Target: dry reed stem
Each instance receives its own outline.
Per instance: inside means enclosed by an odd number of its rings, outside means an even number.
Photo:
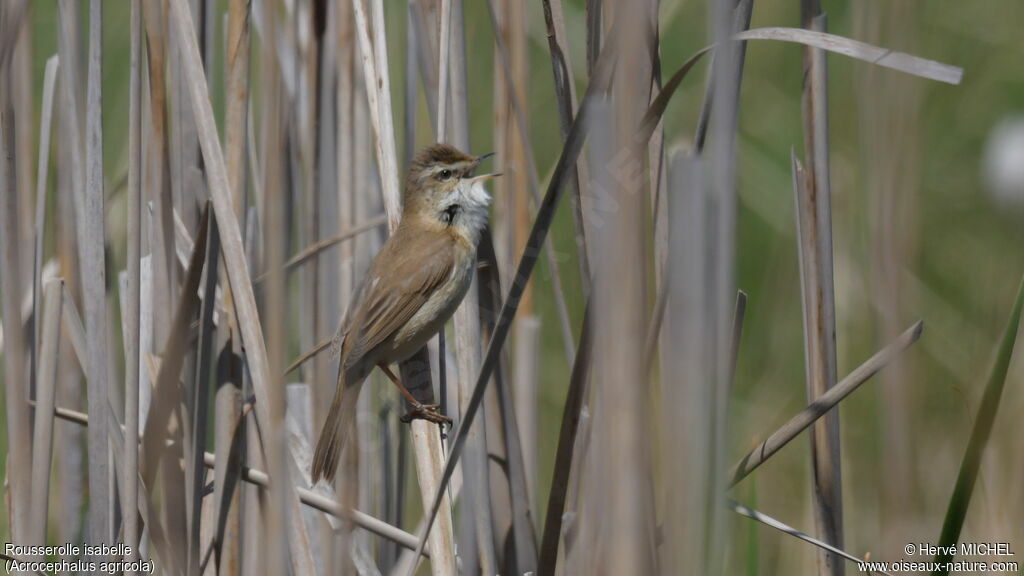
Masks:
[[[226,167],[226,175],[236,219],[244,224],[247,213],[246,174],[246,147],[249,135],[247,131],[248,123],[250,36],[249,20],[250,16],[250,2],[246,0],[229,0],[227,20],[225,66],[227,75],[224,87],[225,100],[224,141],[224,151]],[[229,282],[224,285],[224,302],[230,334],[229,341],[237,345],[238,322],[235,314],[234,297]],[[237,564],[238,559],[231,557]],[[230,500],[235,503],[236,498]]]
[[[451,43],[451,0],[440,0],[441,5],[440,16],[440,27],[438,48],[439,52],[439,68],[437,88],[438,94],[437,115],[436,113],[437,123],[435,135],[437,142],[446,142],[448,138],[447,129],[447,119],[449,76],[449,51]]]
[[[234,353],[231,339],[223,344],[218,362],[217,377],[218,387],[215,398],[215,422],[214,443],[215,451],[223,456],[218,460],[214,459],[214,500],[217,518],[215,539],[217,572],[230,575],[238,574],[241,567],[240,544],[242,514],[239,482],[242,468],[241,455],[244,432],[242,424],[242,394],[241,390],[242,368],[241,358]],[[207,463],[206,452],[203,453],[203,464]]]
[[[538,403],[538,388],[540,380],[542,323],[537,315],[519,317],[514,337],[516,341],[512,362],[514,367],[512,386],[514,391],[513,404],[519,439],[516,439],[521,445],[524,474],[526,482],[525,503],[534,516],[537,511],[537,489],[538,429],[539,424]],[[535,558],[531,564],[537,564]]]
[[[592,78],[596,71],[600,55],[603,49],[603,21],[602,8],[603,0],[586,0],[586,53],[587,75]]]
[[[142,103],[141,99],[142,71],[142,0],[136,0],[131,3],[131,46],[129,92],[129,124],[128,201],[127,292],[121,296],[125,301],[123,322],[127,321],[125,333],[125,457],[121,483],[124,494],[122,501],[126,504],[137,502],[139,498],[138,487],[139,455],[138,444],[140,421],[139,391],[140,387],[140,332],[142,194]],[[128,563],[137,560],[141,543],[138,516],[133,507],[124,511],[124,540],[131,548],[124,558]]]
[[[467,57],[462,0],[456,0],[455,14],[452,14],[452,0],[442,0],[438,96],[439,103],[437,133],[437,142],[449,141],[458,149],[465,151],[470,149],[469,118],[469,105],[467,93],[466,64]],[[485,432],[487,423],[481,422],[470,434],[468,450],[470,454],[463,467],[464,485],[467,497],[463,507],[463,522],[460,527],[464,565],[475,561],[469,551],[475,551],[479,559],[479,568],[483,574],[499,573],[498,555],[490,493],[492,483],[489,472]],[[468,291],[454,314],[454,344],[458,367],[458,393],[460,413],[471,393],[472,377],[479,368],[481,352],[481,337],[479,291],[479,273],[473,275]],[[450,102],[451,117],[444,113],[447,107],[446,102]],[[439,365],[443,367],[444,358],[439,358]],[[452,125],[450,133],[446,121]]]
[[[5,396],[7,423],[8,469],[16,472],[9,473],[11,506],[8,519],[13,540],[28,535],[30,493],[29,478],[26,473],[31,470],[31,433],[25,407],[27,386],[24,373],[25,347],[20,310],[22,285],[19,252],[19,217],[16,167],[15,128],[10,59],[0,53],[0,122],[0,267],[4,272],[0,277],[3,292],[2,299],[4,324]],[[11,43],[16,35],[12,34],[0,41],[4,44]],[[13,18],[11,14],[4,12],[4,18]],[[5,11],[17,6],[4,6]]]
[[[223,301],[227,320],[226,341],[221,349],[217,370],[218,380],[215,401],[214,446],[219,456],[214,471],[214,500],[217,512],[216,545],[216,565],[218,573],[238,574],[242,568],[242,534],[247,531],[242,527],[242,490],[239,479],[246,433],[245,417],[242,413],[243,366],[241,357],[236,354],[239,343],[239,326],[229,282],[224,284]],[[227,24],[224,60],[226,75],[224,82],[224,157],[229,194],[235,217],[245,222],[247,204],[246,183],[246,147],[248,140],[250,30],[251,4],[248,0],[229,0],[227,7]],[[250,526],[257,524],[258,517],[250,519]]]
[[[74,1],[61,0],[58,4],[58,51],[62,64],[58,70],[58,128],[56,168],[56,210],[54,231],[56,235],[56,254],[67,285],[66,293],[79,293],[80,264],[77,260],[77,250],[74,215],[75,197],[81,182],[80,165],[80,131],[76,89],[72,89],[71,81],[79,76],[80,52],[78,17],[80,5]],[[53,464],[61,481],[57,488],[58,502],[54,505],[58,513],[67,517],[80,516],[84,499],[84,451],[86,431],[72,427],[62,427],[57,431],[61,457]],[[59,394],[62,400],[80,405],[82,392],[82,376],[76,355],[69,351],[61,355],[60,377],[61,381]],[[57,528],[58,541],[65,542],[80,537],[77,527],[72,528],[70,523],[61,523]]]
[[[148,62],[149,118],[150,136],[146,149],[150,156],[147,160],[147,185],[150,189],[150,197],[155,209],[155,217],[149,234],[153,279],[153,337],[156,342],[162,342],[170,325],[174,299],[172,287],[178,285],[178,278],[174,260],[175,252],[170,152],[169,148],[166,69],[167,33],[165,27],[164,2],[143,4],[143,20],[145,28],[146,52]]]
[[[758,467],[785,445],[888,364],[902,351],[918,340],[923,330],[923,322],[918,321],[889,345],[875,354],[855,369],[826,393],[818,397],[739,461],[733,468],[730,475],[729,486],[734,486]]]
[[[244,218],[245,206],[245,148],[249,90],[249,59],[250,47],[249,32],[250,3],[245,0],[229,0],[228,11],[225,65],[227,72],[225,83],[225,141],[224,150],[228,181],[230,186],[234,209],[238,219]]]
[[[38,318],[42,296],[42,265],[46,224],[46,203],[48,184],[50,144],[52,131],[53,99],[59,62],[58,56],[54,55],[47,60],[44,74],[43,97],[41,112],[36,198],[34,226],[35,240],[33,259],[33,310],[36,317],[33,322],[33,349],[38,350],[41,345],[41,322]],[[41,370],[40,361],[36,355],[35,375]]]
[[[727,396],[732,365],[729,354],[734,295],[736,291],[736,232],[737,210],[736,175],[736,143],[740,101],[740,77],[736,70],[740,62],[735,55],[739,48],[737,43],[729,41],[733,34],[733,13],[728,3],[717,2],[714,7],[710,32],[717,43],[716,56],[720,64],[714,77],[715,98],[720,103],[712,111],[710,129],[712,133],[711,147],[706,151],[709,162],[707,183],[709,192],[708,278],[706,335],[710,344],[706,361],[710,369],[709,380],[713,385],[707,408],[711,421],[708,430],[710,437],[708,460],[709,470],[706,497],[714,502],[724,499],[724,481],[727,440]],[[719,507],[712,506],[707,517],[707,556],[703,571],[718,572],[724,568],[727,534],[724,515]]]
[[[667,360],[668,370],[662,372],[662,456],[665,466],[666,500],[665,534],[667,541],[678,541],[680,545],[662,548],[660,556],[661,574],[671,574],[674,569],[688,575],[704,573],[711,561],[708,547],[711,540],[709,529],[711,511],[703,505],[710,497],[712,477],[705,472],[695,476],[689,473],[691,468],[705,470],[711,465],[714,423],[710,414],[714,396],[714,365],[709,361],[711,310],[708,303],[711,298],[706,278],[711,265],[711,224],[704,215],[709,212],[710,197],[707,182],[707,162],[703,157],[680,154],[671,159],[668,206],[669,219],[674,225],[671,231],[666,283],[672,303],[665,329],[671,354]]]
[[[63,298],[64,311],[62,315],[62,322],[66,335],[72,346],[75,358],[83,373],[86,371],[87,360],[86,343],[86,336],[85,329],[70,292],[65,289]]]
[[[536,174],[536,169],[528,152],[531,148],[527,120],[528,111],[517,105],[526,99],[528,78],[526,44],[526,19],[524,2],[504,2],[506,38],[495,34],[496,46],[505,76],[505,87],[508,93],[508,101],[512,108],[513,121],[506,132],[507,148],[504,170],[510,204],[512,235],[512,257],[518,256],[525,247],[530,227],[530,174]],[[533,281],[527,281],[520,306],[524,318],[535,313]],[[513,349],[518,348],[518,340],[512,340]],[[537,192],[539,205],[539,185],[533,187]]]
[[[216,352],[215,343],[210,340],[214,337],[213,317],[215,308],[220,246],[215,220],[210,219],[205,257],[205,284],[202,288],[197,344],[197,357],[191,397],[186,400],[191,412],[188,416],[191,421],[190,445],[186,457],[186,489],[189,525],[188,557],[190,574],[199,574],[204,550],[201,540],[205,473],[202,461],[202,455],[207,439],[208,405],[211,385],[210,376],[213,357]]]
[[[564,407],[556,453],[554,470],[547,507],[547,511],[542,538],[538,570],[538,576],[554,576],[556,571],[559,547],[572,468],[572,464],[576,459],[574,455],[582,408],[586,399],[593,339],[591,323],[591,305],[588,300],[584,313],[580,343],[572,369],[567,396]]]
[[[170,170],[170,194],[174,211],[179,214],[190,233],[194,234],[198,224],[198,207],[208,197],[203,189],[205,185],[201,170],[193,111],[188,99],[182,72],[180,35],[173,29],[167,34],[168,54],[168,74],[170,81],[170,146],[169,150]],[[202,35],[202,17],[197,0],[190,0],[190,9],[194,19],[198,24],[192,33]],[[187,386],[191,387],[194,375],[188,373],[185,380]],[[204,61],[204,72],[209,72],[208,63]],[[201,48],[203,40],[199,37]]]
[[[29,128],[36,115],[36,101],[34,75],[34,31],[28,20],[33,14],[26,0],[14,0],[14,10],[23,9],[24,19],[14,35],[10,77],[14,84],[11,90],[14,110],[17,117],[27,119],[16,132],[16,146],[18,150],[15,171],[19,175],[18,182],[20,238],[23,246],[31,246],[33,231],[33,196],[35,192],[33,179],[34,159],[33,155],[35,131]],[[35,390],[38,372],[37,359],[39,352],[39,326],[41,319],[34,312],[29,320],[31,329],[30,354],[30,390]],[[21,275],[28,278],[32,272],[33,260],[23,257]],[[41,292],[33,292],[33,302],[42,297]]]
[[[415,452],[415,463],[420,492],[425,495],[441,494],[445,495],[442,502],[444,506],[441,523],[429,536],[429,545],[434,554],[431,559],[431,572],[437,576],[457,574],[454,547],[453,523],[446,484],[438,474],[439,466],[435,464],[444,461],[443,449],[435,426],[425,422],[414,421],[410,429]]]
[[[737,293],[731,333],[730,360],[730,364],[731,368],[728,380],[730,397],[735,378],[735,373],[739,358],[739,353],[745,320],[748,295],[740,289]]]
[[[508,359],[502,357],[494,375],[494,387],[485,395],[486,439],[490,466],[492,515],[496,533],[507,533],[511,532],[513,549],[505,548],[503,570],[517,573],[523,569],[537,569],[536,530],[528,496],[529,492],[520,439],[520,426],[517,421],[509,378]],[[492,238],[484,236],[478,249],[481,329],[485,334],[493,334],[495,314],[500,308],[501,280]]]
[[[28,2],[21,0],[16,0],[4,4],[0,10],[0,69],[5,69],[9,64],[19,38],[18,32],[21,28],[24,19],[28,12]]]
[[[861,565],[863,560],[825,542],[820,541],[777,520],[729,499],[728,507],[737,514],[750,518],[803,541],[818,547],[827,552],[840,556],[853,563]],[[873,573],[891,576],[889,573],[876,569]]]
[[[382,0],[377,0],[374,4],[374,36],[376,41],[371,43],[368,19],[363,4],[365,0],[352,0],[358,42],[371,118],[371,123],[376,137],[374,141],[377,162],[381,177],[382,192],[389,221],[389,228],[393,231],[397,226],[401,216],[401,198],[393,131],[393,124],[391,111],[389,82],[386,65],[387,61],[386,44],[384,40],[383,17],[381,13],[378,27],[376,12],[383,9],[379,5]],[[378,69],[382,64],[386,67],[382,70]]]
[[[715,66],[712,66],[705,89],[704,97],[698,118],[694,139],[694,150],[699,154],[703,152],[714,99],[714,80]],[[739,33],[745,31],[749,28],[753,6],[753,0],[739,0],[735,5],[733,27],[734,33]],[[733,54],[733,61],[729,67],[738,82],[741,77],[745,61],[746,43],[742,41]]]
[[[771,40],[797,43],[818,48],[923,78],[954,85],[959,84],[963,76],[963,69],[938,62],[839,36],[818,31],[777,27],[764,27],[747,31],[733,36],[733,40]]]
[[[31,478],[32,494],[30,520],[31,525],[28,541],[36,545],[45,544],[48,513],[49,495],[53,449],[53,415],[56,395],[57,373],[61,327],[63,279],[58,278],[48,281],[45,290],[45,307],[42,322],[42,333],[39,380],[37,387],[37,404],[42,412],[36,415],[33,442],[35,452],[32,464]]]
[[[602,503],[601,509],[587,510],[581,521],[616,527],[613,541],[608,530],[592,530],[596,565],[613,574],[652,574],[656,565],[650,544],[655,522],[650,476],[649,408],[644,383],[643,346],[645,307],[646,254],[643,161],[649,134],[638,147],[633,140],[646,111],[653,74],[652,48],[656,39],[650,16],[654,5],[653,1],[618,4],[615,15],[618,50],[610,104],[602,115],[596,117],[595,138],[590,145],[595,165],[602,168],[594,186],[602,186],[618,201],[618,208],[590,240],[601,260],[595,262],[593,292],[595,316],[593,382],[596,421],[602,424],[595,429],[595,441],[602,448],[594,453],[593,468],[602,478],[593,484],[587,496]]]
[[[471,456],[466,462],[463,471],[466,500],[461,509],[462,521],[460,526],[464,564],[476,561],[481,573],[499,573],[503,555],[495,544],[500,541],[491,491],[501,483],[501,477],[494,478],[491,474],[487,446],[487,423],[486,418],[471,432],[470,447]],[[470,151],[469,96],[467,92],[467,55],[464,0],[451,0],[455,3],[447,8],[442,5],[441,18],[449,21],[447,33],[441,32],[439,45],[442,53],[447,53],[448,73],[438,77],[447,79],[451,115],[447,118],[451,128],[449,139],[459,150]],[[472,377],[478,370],[482,351],[480,293],[481,272],[478,264],[470,288],[454,314],[455,352],[458,364],[458,386],[459,412],[471,393]],[[482,234],[490,237],[490,230],[485,230]]]
[[[284,265],[284,271],[291,271],[307,262],[324,251],[338,244],[351,240],[364,233],[374,230],[387,222],[387,217],[384,213],[361,224],[352,227],[334,236],[317,241],[294,255]],[[270,272],[265,272],[253,280],[256,285],[266,280]]]
[[[802,281],[807,396],[809,403],[834,386],[837,380],[834,278],[833,266],[831,196],[829,160],[827,74],[824,49],[807,47],[804,51],[803,127],[807,170],[804,174],[793,156],[793,175],[796,198],[801,277]],[[838,547],[843,547],[843,520],[839,414],[837,410],[828,414],[811,429],[812,497],[816,527],[823,540]],[[843,564],[831,554],[818,554],[818,574],[842,576]],[[823,33],[825,26],[824,16],[815,16],[806,24]],[[802,4],[805,11],[817,2],[805,0]]]
[[[164,507],[187,507],[181,485],[184,480],[183,472],[175,465],[181,453],[180,434],[183,423],[175,417],[175,409],[182,400],[179,382],[183,364],[189,348],[189,331],[200,302],[198,292],[208,238],[207,213],[193,249],[181,294],[162,354],[159,368],[156,376],[152,402],[142,438],[141,463],[141,475],[148,500],[154,500],[157,473],[162,472],[161,483],[178,482],[177,490],[164,492],[164,497],[172,500],[163,502]],[[183,519],[165,513],[164,529],[169,535],[168,541],[174,548],[174,558],[162,558],[164,564],[173,565],[184,562],[182,569],[188,568],[185,526],[177,526]],[[165,438],[169,433],[176,442],[171,446],[166,445]]]
[[[558,110],[563,141],[567,135],[577,111],[576,93],[573,69],[565,27],[561,0],[543,0],[543,7]],[[589,169],[586,162],[586,157],[582,155],[577,164],[576,174],[570,175],[570,185],[573,191],[573,212],[582,290],[585,297],[589,294],[591,274],[589,264],[590,257],[586,240],[587,236],[587,220],[584,215],[592,212],[590,208],[585,209],[584,205],[591,198],[588,179]]]
[[[90,505],[87,542],[95,544],[113,541],[114,535],[110,508],[111,504],[109,458],[109,441],[107,437],[107,420],[111,417],[108,402],[109,386],[108,382],[107,319],[105,287],[104,227],[104,185],[103,178],[101,53],[102,21],[102,0],[90,0],[90,11],[86,131],[85,196],[82,203],[83,211],[77,214],[82,268],[82,284],[86,321],[88,358],[88,404],[99,425],[90,430],[88,444]]]
[[[295,455],[288,450],[285,440],[285,413],[286,409],[285,382],[279,374],[284,365],[284,354],[287,341],[284,302],[287,294],[282,269],[285,245],[290,237],[285,216],[285,151],[283,147],[287,128],[284,116],[285,92],[291,73],[289,66],[291,59],[283,57],[282,47],[287,50],[287,43],[280,44],[277,6],[267,3],[262,6],[261,64],[262,100],[261,136],[262,140],[260,180],[263,186],[263,215],[260,238],[266,265],[271,272],[266,288],[267,363],[270,369],[266,391],[268,419],[257,417],[261,441],[268,470],[275,478],[288,479],[290,469],[297,466]],[[271,485],[262,518],[264,537],[270,542],[266,549],[266,570],[271,573],[283,573],[288,565],[296,574],[311,574],[314,570],[308,539],[295,494],[288,481]]]

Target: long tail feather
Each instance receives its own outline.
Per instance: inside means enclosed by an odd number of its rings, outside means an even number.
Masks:
[[[343,381],[344,377],[340,373],[334,397],[315,449],[311,466],[311,476],[314,486],[321,478],[333,483],[342,451],[355,425],[355,411],[359,388],[358,384],[350,387]]]

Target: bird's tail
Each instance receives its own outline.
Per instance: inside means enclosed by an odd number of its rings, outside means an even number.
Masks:
[[[311,466],[311,477],[314,485],[321,479],[325,479],[329,482],[333,482],[342,451],[355,425],[355,415],[359,386],[347,386],[344,375],[340,373],[334,397],[315,449]]]

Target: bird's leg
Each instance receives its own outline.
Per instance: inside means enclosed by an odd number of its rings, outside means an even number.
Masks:
[[[408,423],[415,419],[422,419],[439,424],[446,424],[451,425],[452,420],[439,412],[437,404],[425,405],[419,402],[406,387],[402,384],[400,380],[390,369],[386,364],[382,363],[377,365],[398,388],[402,394],[412,406],[412,410],[401,417],[401,422]]]

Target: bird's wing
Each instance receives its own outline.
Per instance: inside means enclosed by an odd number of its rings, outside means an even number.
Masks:
[[[415,314],[438,288],[451,276],[454,267],[455,243],[446,235],[438,234],[406,240],[420,244],[416,250],[400,253],[392,247],[406,242],[388,242],[373,264],[360,295],[362,299],[350,320],[345,336],[343,359],[346,369],[356,365],[361,358],[396,332]],[[421,246],[426,241],[431,246]],[[388,266],[379,265],[386,261]]]

